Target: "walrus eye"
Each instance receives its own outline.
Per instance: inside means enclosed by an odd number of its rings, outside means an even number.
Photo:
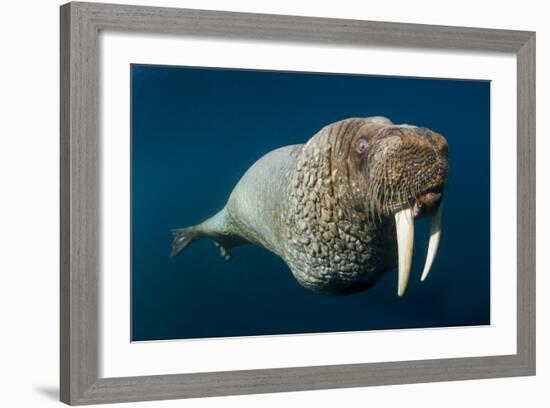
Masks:
[[[357,140],[356,145],[356,151],[361,154],[362,153],[367,149],[368,142],[365,139],[361,138]]]

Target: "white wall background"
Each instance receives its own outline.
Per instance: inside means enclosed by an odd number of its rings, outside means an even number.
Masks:
[[[0,315],[2,322],[0,340],[0,375],[4,385],[0,391],[0,406],[17,407],[42,407],[58,405],[58,187],[58,69],[59,53],[58,6],[62,3],[56,0],[8,2],[2,5],[0,85]],[[545,177],[549,172],[550,161],[543,156],[550,146],[547,136],[549,128],[545,113],[550,107],[548,99],[550,63],[549,41],[550,33],[543,2],[534,0],[515,1],[396,1],[364,2],[344,0],[326,2],[299,0],[227,0],[146,1],[128,0],[127,3],[153,5],[390,21],[532,30],[537,30],[538,113],[538,210],[547,208],[549,196]],[[550,326],[548,322],[549,298],[543,292],[550,283],[548,259],[539,258],[537,281],[537,322],[538,364],[536,377],[364,388],[176,401],[149,402],[122,405],[126,407],[218,407],[238,404],[242,407],[309,406],[327,407],[342,404],[351,407],[406,405],[410,407],[518,406],[547,407],[550,400],[546,390],[550,381]],[[543,229],[550,226],[548,212],[538,211],[538,253],[543,255],[549,242]]]

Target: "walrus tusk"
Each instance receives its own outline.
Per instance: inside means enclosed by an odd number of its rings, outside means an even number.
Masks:
[[[414,237],[414,223],[413,210],[409,208],[400,211],[395,214],[396,231],[398,247],[398,296],[402,296],[406,290],[409,278],[412,260]]]
[[[430,236],[426,260],[422,275],[421,276],[421,281],[424,281],[427,277],[429,273],[434,260],[437,254],[439,244],[441,235],[442,204],[441,203],[433,216],[432,216],[430,232]]]

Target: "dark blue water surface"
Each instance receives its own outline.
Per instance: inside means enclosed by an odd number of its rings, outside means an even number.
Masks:
[[[481,81],[445,80],[274,72],[131,65],[132,105],[132,334],[132,341],[153,340],[453,326],[490,324],[490,83]],[[265,250],[252,246],[234,247],[232,261],[225,263],[211,241],[203,240],[195,243],[176,258],[170,258],[171,229],[196,224],[222,208],[234,186],[249,166],[268,151],[288,144],[304,143],[324,125],[349,117],[363,117],[384,115],[396,123],[407,123],[430,128],[443,134],[449,142],[450,169],[444,204],[443,231],[439,254],[428,279],[422,284],[419,280],[425,256],[429,226],[427,221],[416,222],[415,253],[408,290],[403,298],[397,297],[397,272],[388,273],[372,290],[355,295],[336,297],[318,294],[300,286],[282,260]]]

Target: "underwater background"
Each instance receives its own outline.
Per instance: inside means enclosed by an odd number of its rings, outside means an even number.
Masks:
[[[156,66],[132,64],[131,69],[131,229],[131,341],[263,335],[482,325],[490,325],[490,81],[453,80]],[[316,293],[299,285],[282,259],[263,249],[250,245],[232,248],[232,261],[224,262],[211,240],[198,240],[175,258],[170,258],[171,229],[197,224],[221,209],[238,180],[253,163],[270,150],[290,144],[304,143],[325,125],[347,117],[387,116],[396,124],[406,123],[429,128],[445,135],[449,145],[449,173],[443,204],[442,237],[438,254],[427,281],[419,282],[428,243],[429,219],[415,222],[415,248],[408,290],[402,298],[397,296],[397,271],[387,273],[371,290],[350,296],[329,296]]]

